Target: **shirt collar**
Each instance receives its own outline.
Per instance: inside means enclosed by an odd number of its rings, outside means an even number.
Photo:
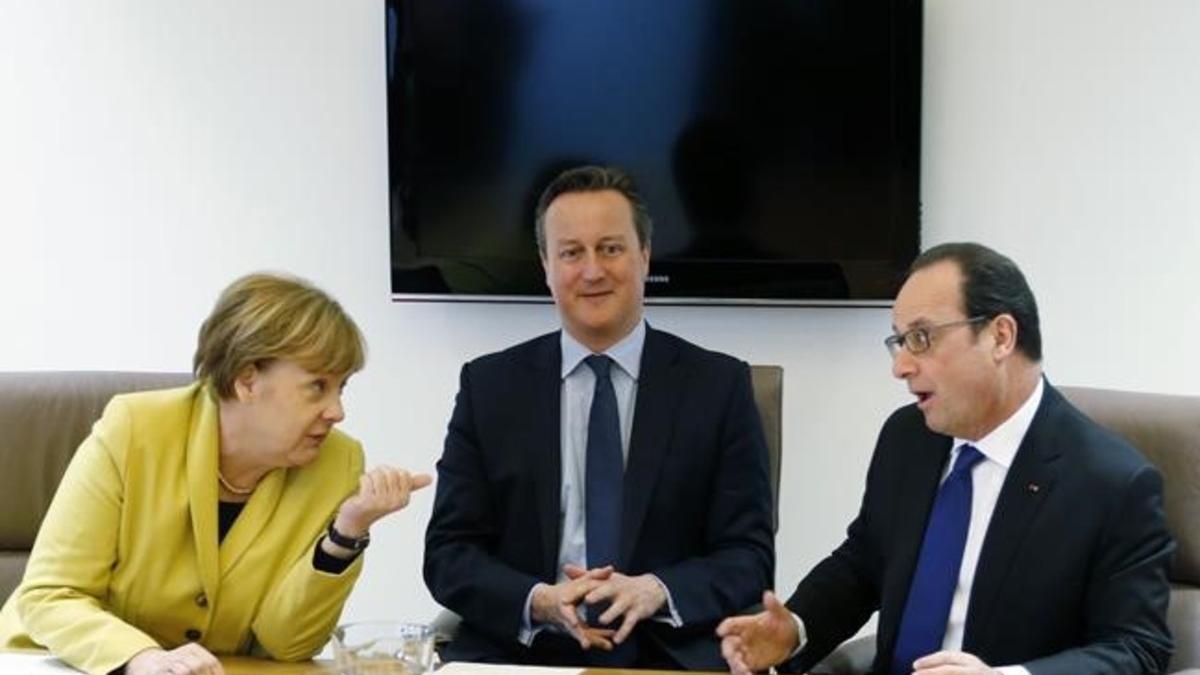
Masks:
[[[986,458],[999,464],[1006,469],[1010,467],[1018,449],[1032,422],[1044,394],[1044,380],[1040,376],[1035,389],[1017,411],[990,433],[977,442],[955,437],[953,447],[957,448],[964,444],[969,444],[977,448]]]
[[[644,318],[623,338],[602,353],[608,356],[635,381],[637,381],[646,333],[646,324]],[[559,332],[562,355],[562,364],[561,377],[565,378],[577,368],[592,352],[564,329]]]

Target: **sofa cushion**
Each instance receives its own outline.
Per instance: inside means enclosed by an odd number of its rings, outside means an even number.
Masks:
[[[32,546],[42,519],[70,459],[112,396],[117,393],[183,385],[191,380],[191,374],[182,373],[83,372],[0,372],[0,484],[0,551],[28,551]]]

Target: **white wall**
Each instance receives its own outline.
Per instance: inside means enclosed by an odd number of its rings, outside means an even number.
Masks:
[[[369,367],[351,385],[345,428],[365,441],[371,460],[430,470],[438,454],[462,361],[554,327],[552,307],[393,304],[389,302],[382,1],[261,0],[60,2],[0,0],[0,369],[187,370],[197,328],[219,289],[237,274],[266,267],[309,277],[344,301],[372,345]],[[976,238],[1012,255],[1026,270],[1043,307],[1048,373],[1057,382],[1198,394],[1200,207],[1200,4],[1190,0],[927,0],[923,193],[926,243]],[[883,309],[649,309],[651,322],[707,345],[785,368],[784,520],[778,542],[780,587],[788,588],[837,541],[856,506],[874,435],[886,412],[907,400],[902,386],[891,380],[881,339],[890,329]],[[432,495],[421,494],[410,509],[381,527],[347,616],[424,619],[435,609],[420,578],[421,543]]]

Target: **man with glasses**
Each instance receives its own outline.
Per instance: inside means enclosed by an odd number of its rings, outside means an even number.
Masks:
[[[892,375],[905,381],[917,402],[895,412],[880,431],[861,508],[842,545],[808,574],[785,605],[768,591],[761,614],[728,619],[717,629],[730,670],[741,675],[781,663],[780,670],[807,670],[880,612],[873,672],[935,674],[1013,673],[1056,674],[1160,673],[1166,668],[1173,645],[1164,621],[1169,591],[1166,573],[1174,545],[1164,523],[1161,477],[1129,443],[1105,431],[1068,403],[1043,377],[1038,313],[1034,297],[1018,267],[1009,259],[979,244],[961,243],[934,247],[916,259],[893,307],[893,335],[884,340],[893,358]]]

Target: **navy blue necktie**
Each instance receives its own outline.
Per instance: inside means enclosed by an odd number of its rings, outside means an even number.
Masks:
[[[613,361],[606,355],[593,355],[586,358],[586,363],[595,372],[595,385],[589,417],[586,450],[585,504],[586,519],[585,526],[587,565],[591,569],[618,563],[622,501],[622,487],[624,467],[617,402],[610,372]]]
[[[596,381],[589,415],[586,451],[585,502],[585,530],[587,565],[592,568],[618,564],[624,464],[617,402],[611,376],[612,359],[604,355],[593,355],[586,358],[586,363],[594,371]],[[638,647],[636,634],[610,652],[590,650],[586,658],[590,665],[601,667],[630,667],[636,662]],[[585,606],[589,625],[601,626],[600,617],[610,604],[605,602]]]
[[[890,672],[894,675],[909,675],[912,671],[912,663],[918,658],[940,650],[944,638],[954,592],[957,585],[972,508],[972,467],[984,457],[974,446],[963,445],[950,473],[942,484],[935,499],[927,525],[918,561],[912,579],[906,604],[901,619]]]

